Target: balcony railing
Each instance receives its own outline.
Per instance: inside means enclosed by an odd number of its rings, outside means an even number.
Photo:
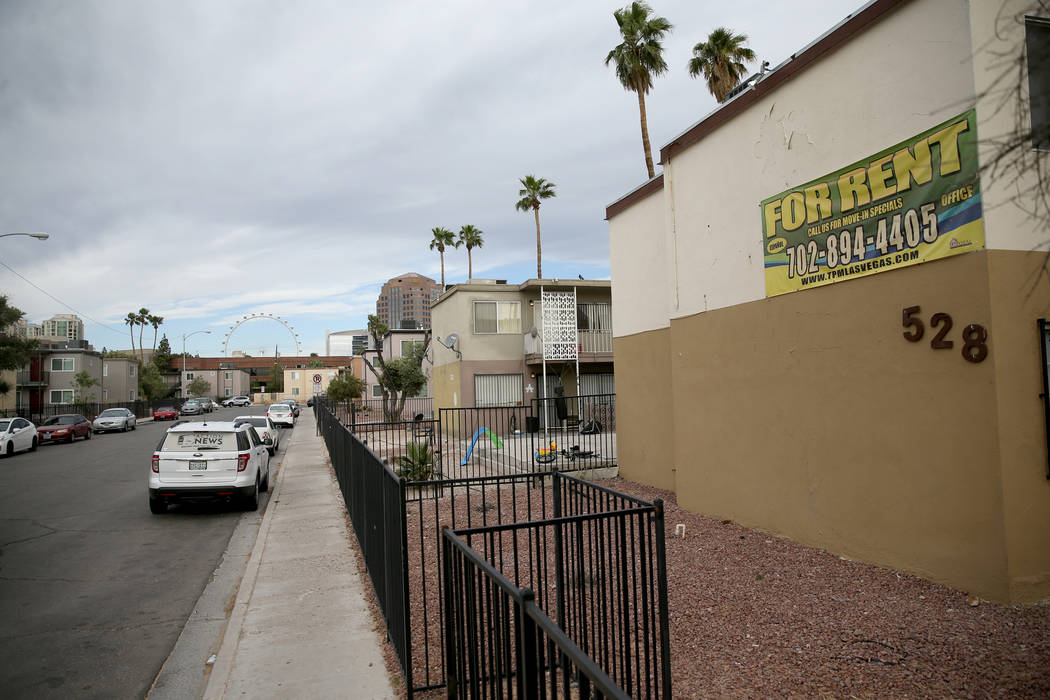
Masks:
[[[578,330],[579,350],[581,357],[588,354],[605,353],[611,354],[613,350],[612,331]],[[542,330],[538,330],[534,337],[531,332],[523,334],[525,356],[533,355],[542,356],[543,349]]]
[[[17,371],[16,378],[16,386],[45,386],[49,384],[49,372],[44,370],[33,371],[29,370]]]

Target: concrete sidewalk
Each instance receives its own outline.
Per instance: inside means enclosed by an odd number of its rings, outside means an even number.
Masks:
[[[397,698],[390,681],[363,588],[370,582],[358,573],[356,561],[359,557],[356,540],[348,535],[342,498],[327,462],[323,440],[315,434],[313,410],[304,407],[288,445],[213,668],[203,698],[214,700],[225,697],[334,698]]]

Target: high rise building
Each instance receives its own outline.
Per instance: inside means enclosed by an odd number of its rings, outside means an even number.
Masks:
[[[375,310],[379,319],[391,329],[421,329],[430,328],[430,305],[442,292],[441,285],[431,279],[416,273],[407,273],[391,279],[383,285]]]
[[[67,340],[80,340],[84,339],[84,325],[77,315],[70,314],[58,314],[42,322],[42,336],[48,338],[55,338]]]
[[[361,330],[353,330],[333,332],[326,332],[326,356],[344,356],[360,355],[369,345],[369,335],[366,329]]]

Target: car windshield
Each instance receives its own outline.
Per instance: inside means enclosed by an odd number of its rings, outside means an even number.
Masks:
[[[123,409],[105,409],[98,417],[123,417],[126,415]]]
[[[188,401],[184,402],[184,406],[192,406],[199,405],[199,402],[196,400],[186,400]]]
[[[0,421],[0,433],[5,432],[10,428],[11,421],[7,420],[2,420],[4,421]]]
[[[264,417],[249,417],[247,418],[241,418],[236,420],[237,424],[241,424],[246,423],[250,424],[256,427],[267,427],[267,419]]]
[[[73,416],[53,416],[44,421],[43,425],[71,425],[76,422],[76,418]]]
[[[238,451],[236,433],[227,431],[185,431],[183,432],[170,432],[166,434],[165,439],[161,446],[161,451],[192,452],[207,450]]]
[[[268,411],[272,412],[276,412],[289,411],[290,407],[286,404],[276,404],[269,407]]]
[[[163,407],[155,409],[155,411],[159,412],[170,411],[175,410],[171,407]]]

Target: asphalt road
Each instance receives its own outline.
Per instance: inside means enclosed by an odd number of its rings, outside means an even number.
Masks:
[[[259,513],[246,514],[236,506],[213,504],[170,507],[167,514],[153,516],[148,509],[147,474],[152,453],[170,422],[142,424],[133,432],[98,435],[75,443],[42,446],[34,453],[21,453],[0,461],[0,687],[5,698],[143,698],[167,657],[242,517],[259,517],[269,497],[263,494]],[[206,416],[216,421],[264,411],[262,407],[222,409]]]

